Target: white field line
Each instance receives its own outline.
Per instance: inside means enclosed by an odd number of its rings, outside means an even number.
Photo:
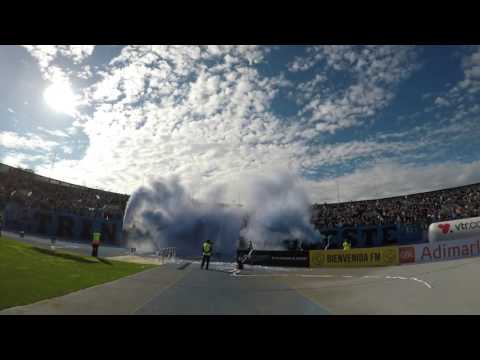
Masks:
[[[419,282],[423,284],[429,288],[431,289],[432,288],[430,284],[427,282],[423,280],[415,278],[416,277],[411,277],[410,280],[413,280]]]
[[[231,275],[237,277],[286,277],[290,276],[292,277],[315,278],[331,278],[336,277],[349,278],[380,279],[382,278],[390,280],[412,280],[420,283],[431,289],[432,287],[429,283],[423,280],[419,279],[415,277],[393,276],[388,275],[384,276],[369,275],[359,276],[358,277],[350,275],[342,275],[320,274],[241,274],[241,270],[233,271]]]

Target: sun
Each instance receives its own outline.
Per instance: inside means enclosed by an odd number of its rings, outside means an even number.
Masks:
[[[46,88],[43,95],[46,102],[54,111],[70,115],[74,114],[76,109],[77,101],[76,97],[68,81],[58,81]]]

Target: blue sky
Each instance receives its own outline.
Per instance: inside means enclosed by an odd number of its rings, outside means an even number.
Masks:
[[[31,168],[41,174],[88,186],[129,193],[151,176],[179,176],[192,191],[199,191],[206,184],[235,184],[245,177],[279,168],[287,168],[300,175],[313,201],[355,200],[431,190],[480,181],[479,134],[480,46],[218,46],[100,46],[86,45],[30,46],[0,46],[0,161],[11,165]]]

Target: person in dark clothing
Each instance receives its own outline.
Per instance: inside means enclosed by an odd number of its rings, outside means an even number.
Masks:
[[[209,265],[210,257],[212,253],[212,248],[213,250],[212,244],[210,240],[207,240],[203,243],[202,248],[203,257],[202,259],[201,268],[202,270],[204,266],[206,263],[206,270],[208,270]]]

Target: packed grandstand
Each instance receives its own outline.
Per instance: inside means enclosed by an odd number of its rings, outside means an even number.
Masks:
[[[373,226],[404,225],[413,225],[426,231],[429,224],[440,221],[480,216],[480,183],[436,191],[372,200],[312,205],[312,223],[320,231],[331,229],[354,228]],[[99,219],[106,222],[121,222],[129,196],[85,187],[56,180],[6,165],[0,163],[0,207],[4,212],[8,205],[14,205],[17,210],[13,217],[34,211],[42,211],[54,214],[68,214],[77,218]],[[19,219],[6,218],[5,224],[7,228]]]
[[[15,203],[20,206],[29,209],[34,209],[66,213],[87,217],[115,219],[121,219],[129,196],[116,193],[93,189],[56,180],[35,174],[29,171],[15,168],[0,163],[0,205],[10,203]]]
[[[419,224],[426,230],[431,223],[440,221],[474,217],[480,216],[480,184],[473,184],[465,186],[434,191],[381,199],[332,204],[313,205],[313,221],[318,229],[346,226],[404,224]]]

